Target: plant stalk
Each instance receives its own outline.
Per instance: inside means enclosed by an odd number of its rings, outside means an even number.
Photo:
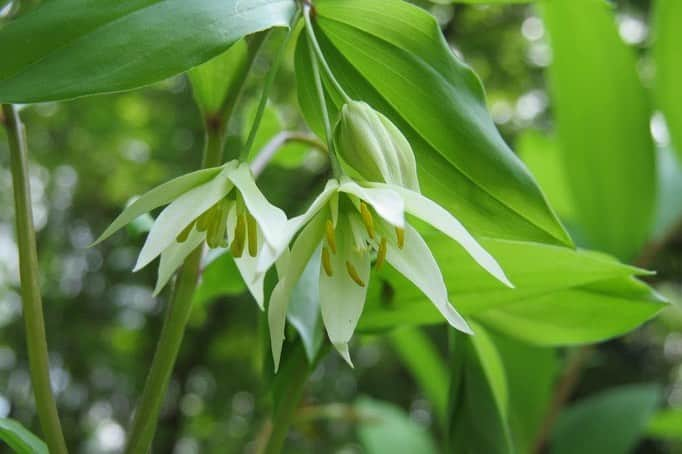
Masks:
[[[8,135],[15,208],[16,227],[18,244],[23,315],[25,323],[25,334],[29,360],[30,377],[41,427],[47,445],[51,454],[67,454],[67,450],[50,381],[47,342],[40,290],[37,252],[28,174],[28,152],[25,131],[15,106],[4,104],[2,108],[4,123]]]
[[[181,345],[187,323],[191,313],[193,295],[198,281],[203,250],[203,245],[192,252],[185,261],[178,273],[148,377],[131,425],[130,433],[125,450],[125,454],[143,454],[149,452],[156,429],[160,410],[166,391]],[[265,32],[253,36],[249,46],[249,56],[240,69],[238,76],[228,89],[228,94],[219,111],[205,118],[206,132],[206,139],[201,168],[218,167],[223,161],[223,152],[228,125],[255,57],[265,37]]]

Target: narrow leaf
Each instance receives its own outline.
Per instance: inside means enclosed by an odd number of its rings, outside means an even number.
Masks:
[[[46,444],[18,422],[14,420],[6,418],[0,418],[0,440],[4,441],[7,445],[11,449],[18,454],[48,454],[48,450]]]

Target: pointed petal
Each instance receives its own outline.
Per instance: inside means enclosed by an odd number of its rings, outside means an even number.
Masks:
[[[476,240],[456,218],[446,210],[430,199],[416,192],[403,188],[389,186],[401,195],[405,202],[405,208],[407,212],[426,222],[460,244],[478,264],[496,278],[509,287],[513,286],[498,263]],[[388,185],[372,185],[384,187]]]
[[[234,257],[235,263],[239,271],[251,294],[257,303],[261,310],[264,310],[264,283],[265,273],[257,273],[258,254],[256,257],[252,257],[246,252],[244,252],[241,257]],[[265,247],[267,247],[266,243],[263,239],[263,235],[259,231],[258,242],[258,250],[260,251]]]
[[[156,285],[153,294],[154,296],[158,295],[168,282],[175,272],[183,263],[186,257],[193,251],[202,244],[206,236],[205,232],[199,232],[193,228],[189,235],[185,241],[181,243],[175,242],[173,243],[161,253]]]
[[[338,344],[333,344],[334,348],[337,350],[340,355],[347,363],[352,368],[354,368],[352,361],[350,356],[348,343],[336,343]]]
[[[405,224],[404,216],[405,206],[402,197],[388,185],[383,185],[386,187],[363,187],[347,179],[340,185],[339,191],[354,195],[371,205],[378,214],[388,222],[394,226],[402,228]]]
[[[279,208],[271,204],[265,197],[257,186],[248,165],[243,163],[229,173],[228,177],[239,191],[243,198],[246,206],[251,215],[254,217],[267,241],[272,245],[279,245],[282,241],[282,237],[285,233],[284,228],[287,218],[284,212]]]
[[[183,175],[157,186],[135,200],[128,206],[123,211],[109,226],[91,246],[98,244],[129,223],[138,217],[158,207],[168,204],[184,193],[198,186],[207,182],[220,173],[221,167],[215,168],[205,169]]]
[[[471,334],[471,329],[467,323],[449,302],[447,290],[440,270],[431,252],[423,239],[411,226],[407,225],[405,229],[405,248],[400,249],[389,243],[386,259],[392,266],[420,289],[431,301],[452,326],[466,333]]]
[[[326,217],[322,215],[318,215],[309,222],[296,240],[290,253],[285,274],[281,275],[279,281],[273,290],[270,298],[268,310],[268,319],[270,331],[271,345],[275,370],[278,370],[284,338],[287,309],[293,290],[308,262],[319,245],[323,235]]]
[[[351,364],[348,354],[347,345],[351,338],[359,320],[364,306],[370,274],[370,258],[367,251],[359,251],[354,248],[351,230],[346,219],[340,219],[337,228],[337,253],[330,256],[332,275],[328,276],[323,269],[320,273],[320,303],[323,321],[331,342],[345,359]],[[350,275],[347,262],[350,263],[363,285],[359,285]]]
[[[167,247],[174,242],[179,233],[196,218],[226,195],[234,187],[224,175],[219,175],[208,182],[196,187],[182,195],[165,208],[156,220],[139,255],[134,271],[139,270],[153,260]]]
[[[284,229],[285,233],[280,244],[273,245],[273,248],[260,256],[258,266],[258,271],[264,273],[274,264],[287,247],[298,231],[309,221],[323,209],[332,196],[337,191],[338,183],[336,180],[329,180],[324,189],[313,202],[305,213],[289,220],[285,225]]]

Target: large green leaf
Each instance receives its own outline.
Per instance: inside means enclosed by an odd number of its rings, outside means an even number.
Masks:
[[[654,55],[656,67],[656,75],[655,88],[658,105],[663,112],[667,121],[672,142],[681,160],[682,158],[682,104],[680,100],[682,96],[682,60],[680,56],[680,50],[682,46],[682,31],[679,26],[682,21],[682,3],[678,0],[658,0],[656,4],[655,25],[655,36]]]
[[[11,449],[18,454],[48,454],[47,446],[41,440],[15,420],[4,418],[0,418],[0,439]]]
[[[508,416],[509,406],[506,374],[498,351],[489,335],[479,326],[473,325],[476,336],[470,336],[457,332],[454,337],[452,359],[455,363],[451,365],[452,374],[449,416],[449,441],[448,452],[501,454],[514,453],[514,447],[511,441]]]
[[[638,77],[634,52],[619,37],[613,12],[604,0],[554,0],[543,3],[542,9],[552,45],[553,61],[549,71],[552,101],[557,123],[559,145],[567,182],[573,196],[576,215],[590,246],[630,260],[647,238],[652,226],[656,193],[655,151],[649,129],[650,112],[646,93]]]
[[[620,263],[602,254],[541,244],[485,239],[481,243],[499,262],[517,288],[509,289],[504,287],[467,257],[465,252],[440,235],[431,233],[425,235],[442,269],[452,302],[462,314],[514,337],[541,345],[566,345],[598,341],[627,332],[650,318],[663,308],[662,298],[632,276],[645,272]],[[396,326],[443,322],[442,318],[418,289],[393,270],[387,269],[371,281],[367,305],[359,324],[360,330],[371,331],[391,328]]]
[[[643,432],[660,399],[660,390],[656,385],[630,385],[610,390],[578,402],[563,412],[557,421],[551,439],[551,454],[574,454],[595,453],[626,454],[632,452]]]
[[[0,101],[22,103],[64,99],[98,93],[112,92],[140,87],[175,75],[204,62],[224,51],[239,38],[275,26],[288,26],[295,10],[295,2],[291,0],[193,0],[125,0],[119,1],[61,0],[46,3],[0,30]]]
[[[356,407],[362,419],[361,423],[358,428],[360,442],[364,448],[363,452],[369,454],[381,454],[385,453],[400,454],[436,454],[438,451],[427,430],[417,424],[401,409],[391,404],[374,400],[367,398],[363,398],[356,403]]]
[[[351,97],[364,100],[389,117],[405,134],[415,151],[424,193],[441,203],[478,235],[569,244],[570,240],[551,210],[533,178],[499,135],[485,106],[484,93],[480,82],[472,70],[455,57],[442,35],[435,19],[423,10],[405,2],[392,0],[321,0],[316,3],[316,33],[333,72]],[[310,126],[321,136],[320,104],[314,91],[305,34],[300,35],[296,59],[296,66],[300,105]],[[341,101],[332,88],[328,100],[334,118]]]

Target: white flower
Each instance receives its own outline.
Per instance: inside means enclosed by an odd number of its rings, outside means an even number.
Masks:
[[[321,313],[330,341],[347,362],[352,365],[347,346],[360,317],[365,302],[372,260],[376,269],[387,262],[417,286],[431,301],[452,326],[464,332],[471,333],[470,327],[449,302],[447,290],[439,267],[424,240],[405,220],[405,212],[423,220],[459,243],[479,265],[508,286],[512,286],[497,262],[450,213],[431,200],[414,191],[399,186],[382,183],[365,183],[361,186],[347,178],[330,180],[306,213],[289,221],[287,234],[292,238],[300,230],[289,254],[283,249],[273,251],[273,255],[262,254],[259,261],[259,270],[264,272],[282,254],[278,265],[279,281],[272,293],[268,311],[272,350],[276,369],[278,368],[284,336],[287,309],[293,289],[313,254],[321,254],[319,281]]]
[[[95,243],[99,243],[139,216],[163,205],[167,205],[155,220],[137,260],[134,271],[141,269],[160,255],[159,272],[154,294],[159,293],[188,255],[205,241],[212,248],[229,246],[241,274],[259,306],[263,308],[263,272],[257,272],[258,254],[272,255],[272,249],[280,250],[289,237],[285,237],[287,218],[282,210],[270,204],[257,187],[247,164],[231,161],[222,166],[198,171],[178,177],[151,190],[136,200],[117,217]]]

